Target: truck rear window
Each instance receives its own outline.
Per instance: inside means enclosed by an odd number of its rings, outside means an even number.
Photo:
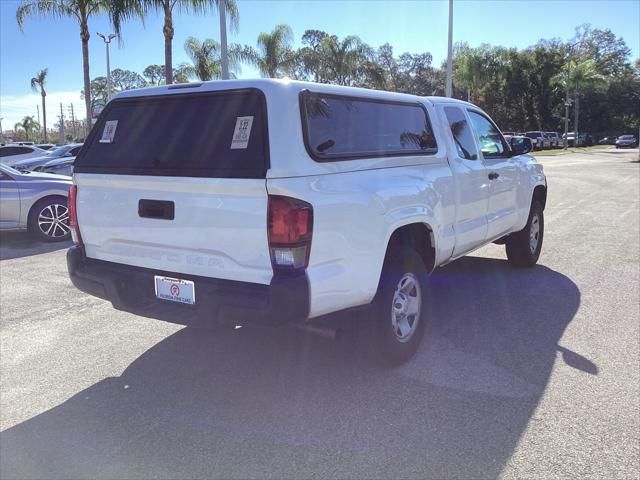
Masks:
[[[92,131],[84,148],[75,162],[74,171],[78,173],[96,173],[196,177],[245,178],[264,178],[269,167],[269,156],[266,105],[262,92],[253,90],[243,90],[165,95],[146,97],[116,99],[106,107]]]
[[[438,150],[426,109],[418,103],[409,103],[302,91],[300,98],[301,112],[303,123],[303,130],[306,147],[309,155],[317,161],[328,161],[345,160],[370,157],[418,155],[426,155],[433,154]]]

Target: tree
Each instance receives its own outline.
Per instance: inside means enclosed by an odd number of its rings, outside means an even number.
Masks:
[[[29,141],[29,134],[35,130],[39,130],[40,128],[39,124],[34,120],[33,116],[25,116],[22,121],[15,124],[14,129],[16,132],[23,131],[25,135],[25,140]]]
[[[291,48],[293,34],[291,29],[288,25],[279,24],[271,33],[261,32],[257,40],[258,52],[251,47],[245,47],[243,51],[243,58],[257,67],[263,77],[274,78],[282,77],[290,74],[296,62],[296,58],[295,54]]]
[[[575,122],[574,129],[577,130],[579,114],[579,95],[590,89],[597,89],[604,88],[607,84],[605,77],[597,72],[595,60],[587,60],[579,62],[572,60],[565,65],[560,74],[553,77],[553,80],[561,84],[568,94],[572,92],[575,97]]]
[[[326,72],[329,82],[341,85],[355,85],[361,77],[363,65],[368,62],[373,53],[370,47],[361,41],[359,37],[355,36],[347,36],[341,42],[334,36],[323,38],[320,47],[320,53],[323,64],[321,68]]]
[[[164,16],[163,32],[165,40],[165,81],[167,85],[173,83],[173,67],[172,44],[174,33],[173,13],[176,8],[185,11],[191,11],[197,14],[205,14],[214,8],[219,9],[221,2],[231,21],[232,27],[237,27],[239,18],[236,0],[110,0],[113,7],[114,26],[118,29],[122,21],[132,17],[145,16],[152,11],[161,12]]]
[[[141,75],[132,71],[120,69],[114,69],[111,73],[112,87],[115,92],[146,87],[147,83]]]
[[[162,84],[164,76],[165,69],[164,65],[148,65],[144,70],[142,74],[145,79],[150,86],[157,86]]]
[[[90,97],[90,102],[91,112],[96,107],[104,107],[108,101],[109,96],[107,89],[107,77],[101,76],[93,79],[90,84],[91,88]],[[83,89],[81,92],[81,98],[86,100],[86,96]],[[112,88],[112,94],[113,92],[113,86]]]
[[[42,99],[43,118],[44,136],[44,142],[47,143],[47,135],[46,108],[46,94],[45,85],[48,72],[47,68],[40,70],[36,76],[32,78],[30,83],[33,91],[37,93],[39,91],[41,95]]]
[[[216,40],[210,39],[206,39],[202,41],[194,37],[188,37],[184,47],[186,52],[193,62],[193,66],[181,66],[183,72],[189,76],[195,76],[202,81],[207,81],[220,78],[222,73],[220,50],[220,45]],[[241,54],[241,47],[232,44],[229,49],[229,66],[230,70],[237,70],[239,67],[239,61]],[[231,72],[234,77],[236,75]]]
[[[16,12],[16,19],[21,31],[26,19],[35,15],[44,16],[51,16],[55,18],[70,17],[76,20],[79,24],[82,47],[84,86],[84,91],[90,91],[89,54],[89,41],[90,37],[89,26],[89,18],[104,12],[111,13],[111,9],[113,0],[23,0]],[[90,95],[86,95],[85,100],[87,123],[87,134],[90,128],[91,108]],[[114,25],[119,32],[119,26]]]
[[[189,83],[191,77],[193,72],[193,67],[186,63],[182,63],[178,68],[174,68],[173,71],[174,83]]]
[[[456,45],[455,64],[455,68],[453,72],[453,77],[455,82],[464,87],[467,91],[467,101],[471,101],[478,95],[480,90],[488,77],[488,73],[485,64],[484,52],[481,48],[477,49],[470,49],[467,44]]]

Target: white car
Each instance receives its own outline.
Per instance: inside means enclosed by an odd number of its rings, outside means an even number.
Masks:
[[[533,150],[540,150],[545,149],[550,147],[550,139],[546,136],[544,132],[540,131],[529,131],[524,134],[527,138],[530,138],[533,145]]]
[[[43,156],[47,154],[47,151],[34,146],[24,145],[9,144],[0,147],[0,163],[11,166],[19,161]]]
[[[556,132],[545,132],[546,136],[549,138],[550,142],[550,148],[559,148],[563,146],[563,141],[559,134]]]
[[[532,144],[526,137],[507,143],[494,123],[478,106],[448,98],[428,97],[312,83],[263,79],[218,81],[122,92],[106,106],[75,162],[70,201],[70,220],[75,246],[67,252],[70,280],[81,290],[111,301],[115,308],[187,325],[307,324],[324,315],[351,308],[369,308],[379,354],[391,364],[404,363],[415,353],[427,327],[427,276],[432,270],[491,242],[505,243],[508,260],[517,267],[532,267],[537,261],[542,247],[547,186],[542,166],[528,153]]]

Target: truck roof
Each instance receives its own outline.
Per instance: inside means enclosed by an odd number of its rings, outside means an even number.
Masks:
[[[264,91],[276,89],[283,90],[292,90],[296,92],[307,89],[317,92],[365,97],[371,97],[399,101],[413,101],[426,100],[433,104],[440,103],[457,103],[472,106],[472,104],[464,101],[446,97],[428,96],[422,97],[416,95],[355,87],[316,83],[285,79],[242,79],[240,80],[220,80],[158,86],[124,91],[117,94],[114,99],[176,94],[193,93],[237,89],[257,88]]]

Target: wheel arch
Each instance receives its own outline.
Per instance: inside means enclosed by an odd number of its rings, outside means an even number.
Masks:
[[[546,206],[547,194],[547,189],[546,185],[536,185],[533,191],[532,198],[532,202],[536,200],[540,201],[542,205],[543,210],[544,210]]]
[[[426,222],[409,222],[398,226],[390,233],[386,243],[385,262],[390,254],[395,250],[401,247],[406,246],[410,247],[416,251],[421,257],[428,272],[432,272],[435,267],[436,255],[436,238],[432,226]]]

